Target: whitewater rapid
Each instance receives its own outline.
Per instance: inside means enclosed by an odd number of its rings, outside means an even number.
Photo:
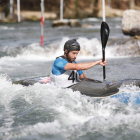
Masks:
[[[90,139],[99,140],[121,140],[119,139],[128,140],[139,140],[140,136],[140,108],[139,104],[134,104],[135,97],[139,98],[140,88],[132,85],[127,86],[123,86],[119,89],[120,94],[127,93],[130,95],[130,99],[128,103],[122,103],[119,99],[110,97],[97,99],[83,95],[79,92],[74,92],[70,89],[62,89],[57,87],[52,84],[40,84],[38,83],[32,86],[26,87],[19,85],[11,84],[14,81],[41,76],[45,76],[50,75],[53,62],[57,56],[63,55],[63,44],[69,39],[76,38],[81,46],[81,52],[78,56],[77,61],[79,63],[95,61],[102,58],[102,48],[100,38],[100,27],[101,19],[93,18],[80,20],[81,24],[89,24],[88,28],[72,28],[68,27],[54,28],[51,27],[52,21],[45,21],[44,26],[44,47],[40,46],[40,22],[28,22],[0,25],[0,30],[1,34],[0,39],[0,114],[0,140],[21,140],[25,139],[30,140],[34,139],[39,140],[49,139],[50,140],[92,140]],[[121,27],[121,18],[115,18],[113,19],[107,19],[107,21],[111,30],[109,40],[106,49],[106,58],[108,62],[106,68],[107,82],[116,81],[129,78],[140,79],[139,73],[140,67],[140,58],[138,53],[134,53],[139,49],[140,44],[138,40],[134,41],[129,37],[122,34]],[[103,80],[102,67],[99,65],[83,72],[90,78]]]
[[[0,99],[0,106],[1,112],[0,117],[1,121],[0,134],[0,138],[4,140],[7,139],[40,139],[52,137],[50,138],[55,139],[70,139],[70,140],[90,138],[111,139],[131,139],[131,135],[135,135],[136,140],[140,136],[139,129],[140,125],[139,121],[140,117],[140,110],[139,105],[134,105],[132,100],[135,96],[135,92],[140,92],[140,88],[134,86],[128,87],[121,87],[120,92],[131,92],[131,99],[128,104],[124,104],[117,99],[108,97],[99,99],[86,96],[79,93],[81,92],[74,92],[70,89],[62,89],[50,84],[40,84],[38,83],[32,86],[26,87],[19,85],[13,85],[9,77],[5,75],[1,75],[0,80],[1,84],[0,91],[1,98]]]

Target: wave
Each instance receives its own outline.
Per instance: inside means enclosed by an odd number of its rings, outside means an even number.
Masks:
[[[97,21],[97,22],[102,20],[98,18],[86,18],[82,20],[82,22],[91,21],[95,21],[93,22]]]
[[[19,60],[42,61],[49,61],[53,60],[58,56],[63,55],[63,47],[66,41],[70,39],[69,37],[63,37],[62,40],[59,41],[54,43],[45,45],[42,48],[39,43],[35,43],[25,46],[14,47],[10,47],[6,46],[6,47],[0,49],[0,53],[1,57],[0,62],[1,64],[5,62],[6,60],[9,61]],[[106,48],[106,58],[110,58],[134,56],[139,56],[140,54],[139,47],[140,41],[136,40],[132,40],[127,38],[125,39],[117,39],[113,38],[108,41],[108,44]],[[81,49],[81,50],[78,57],[79,59],[82,58],[101,58],[102,56],[102,48],[100,40],[98,38],[94,38],[90,39],[83,37],[81,37],[76,40],[80,43]]]
[[[13,27],[4,26],[0,26],[0,30],[15,30],[15,28]]]
[[[5,75],[0,75],[0,80],[1,84],[0,91],[1,98],[0,99],[0,106],[1,112],[0,116],[1,120],[1,126],[0,131],[4,133],[9,134],[1,137],[1,139],[12,139],[19,138],[23,139],[31,136],[32,137],[34,136],[39,138],[40,140],[42,135],[46,137],[52,136],[55,139],[60,138],[73,140],[74,139],[83,139],[89,136],[89,133],[94,139],[97,135],[97,134],[107,138],[114,137],[114,138],[118,135],[118,131],[123,130],[123,133],[119,133],[119,137],[123,137],[124,132],[129,136],[135,132],[130,129],[133,125],[133,129],[139,130],[140,123],[139,121],[140,111],[139,105],[137,106],[133,105],[133,102],[130,100],[129,104],[121,103],[118,99],[109,97],[101,99],[93,98],[80,94],[80,92],[74,92],[70,89],[62,89],[49,84],[36,84],[32,86],[27,87],[23,87],[20,85],[13,85],[9,78]],[[140,92],[140,88],[133,86],[122,86],[119,92],[131,93],[133,99],[136,92]],[[138,135],[140,131],[136,131],[135,134]],[[107,135],[111,132],[112,130],[112,135]]]

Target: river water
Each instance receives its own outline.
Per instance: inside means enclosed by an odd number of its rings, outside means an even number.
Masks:
[[[84,26],[88,24],[88,28],[75,28],[65,27],[51,28],[52,21],[45,21],[44,26],[44,46],[40,47],[40,22],[26,22],[10,24],[1,23],[0,26],[0,92],[0,140],[71,140],[117,140],[123,139],[124,140],[140,140],[140,108],[139,104],[136,105],[130,100],[128,104],[123,103],[115,99],[109,97],[101,99],[94,98],[82,95],[78,91],[74,92],[70,89],[61,89],[49,84],[37,84],[27,87],[12,84],[13,81],[40,76],[50,75],[53,62],[56,57],[63,54],[63,44],[69,39],[76,38],[80,44],[82,49],[77,59],[77,62],[89,62],[98,60],[102,58],[102,49],[100,41],[100,26],[102,19],[92,18],[80,20],[81,24]],[[106,73],[107,81],[115,81],[123,79],[134,78],[140,79],[140,55],[132,55],[126,54],[127,48],[133,44],[129,43],[125,43],[128,45],[121,44],[117,44],[117,41],[106,46],[106,58],[108,62],[106,68]],[[121,27],[121,18],[106,19],[110,29],[110,34],[109,43],[114,39],[119,40],[127,40],[131,38],[122,34]],[[101,80],[103,79],[102,68],[99,65],[83,72],[90,78]],[[134,94],[140,92],[140,88],[131,85],[129,86],[123,86],[120,88],[120,92],[131,93],[132,99],[136,95]],[[118,53],[117,48],[120,47],[125,47],[124,52]],[[136,43],[140,45],[139,41]]]

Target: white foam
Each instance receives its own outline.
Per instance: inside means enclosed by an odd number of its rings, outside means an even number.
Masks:
[[[100,29],[101,28],[100,25],[87,25],[87,27],[82,26],[85,28],[88,29]]]
[[[82,20],[83,22],[86,21],[100,21],[100,19],[96,18],[86,18]]]
[[[126,94],[123,96],[127,98],[128,95],[129,98],[128,103],[130,104],[134,104],[132,105],[136,104],[136,100],[139,101],[140,99],[140,88],[138,86],[131,84],[129,85],[122,85],[120,88],[119,93],[121,94],[122,93]]]
[[[80,55],[83,56],[81,55],[85,56],[89,56],[89,55],[93,56],[97,56],[101,55],[102,50],[101,52],[101,50],[102,48],[100,43],[98,39],[96,38],[94,38],[90,40],[86,38],[79,38],[77,41],[79,42],[81,46]]]
[[[123,28],[119,25],[116,25],[115,27],[116,29],[120,29]]]
[[[15,30],[15,28],[13,27],[4,26],[0,26],[0,30]]]
[[[41,47],[39,43],[34,43],[24,48],[21,48],[20,54],[16,54],[18,55],[15,57],[9,56],[5,56],[0,59],[0,64],[13,66],[20,65],[15,61],[27,61],[25,60],[34,61],[51,61],[55,59],[56,57],[64,54],[63,49],[65,42],[71,38],[67,37],[63,37],[61,41],[53,44],[49,44],[48,46]],[[100,40],[99,40],[96,38],[89,39],[85,37],[81,37],[76,40],[80,43],[81,48],[80,52],[77,58],[78,59],[87,58],[85,59],[96,58],[102,58],[102,48]],[[129,57],[122,52],[119,54],[118,55],[117,51],[120,46],[118,45],[114,45],[116,46],[106,46],[106,58],[116,58]],[[9,48],[7,47],[7,52]],[[8,62],[13,62],[11,63]]]
[[[60,135],[66,138],[70,137],[74,139],[79,138],[77,137],[83,136],[91,132],[94,134],[96,132],[102,132],[103,135],[110,132],[110,130],[119,129],[121,126],[122,128],[126,125],[130,127],[134,123],[133,127],[139,128],[140,124],[139,121],[140,117],[139,111],[136,110],[135,107],[130,104],[127,105],[109,97],[101,99],[97,99],[80,94],[80,92],[74,92],[70,89],[62,89],[50,84],[40,84],[38,83],[32,86],[27,87],[23,87],[19,85],[12,85],[11,81],[7,80],[6,76],[1,76],[0,81],[2,84],[0,88],[0,96],[1,94],[0,104],[2,105],[11,107],[12,104],[16,104],[16,98],[19,102],[21,100],[24,104],[28,104],[29,110],[27,106],[25,109],[25,113],[23,116],[20,115],[17,108],[12,108],[15,112],[16,116],[17,114],[19,118],[21,117],[24,121],[24,116],[26,116],[26,112],[34,113],[38,110],[40,112],[44,109],[41,115],[51,115],[51,112],[54,117],[51,122],[40,122],[38,121],[32,125],[26,125],[25,123],[21,125],[16,127],[17,131],[9,132],[8,137],[13,139],[18,137],[19,138],[26,136],[33,135],[31,136],[40,135],[51,135],[55,136]],[[134,92],[140,91],[139,87],[131,86],[126,87],[122,87],[121,91],[129,92],[133,93]],[[12,125],[9,124],[4,130],[5,131],[12,129]],[[45,118],[47,116],[41,116]],[[113,133],[117,133],[114,130]],[[50,110],[50,113],[47,111]],[[20,108],[20,104],[19,105]]]
[[[9,103],[14,99],[12,98],[16,95],[16,91],[20,90],[24,87],[20,85],[13,85],[11,81],[11,80],[8,75],[4,74],[1,74],[0,77],[0,84],[1,82],[0,90],[0,94],[1,96],[0,101],[1,105],[8,106],[9,106]]]

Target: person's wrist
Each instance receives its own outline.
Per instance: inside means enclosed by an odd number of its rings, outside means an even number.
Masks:
[[[96,61],[98,65],[99,63],[100,65],[100,61]]]

